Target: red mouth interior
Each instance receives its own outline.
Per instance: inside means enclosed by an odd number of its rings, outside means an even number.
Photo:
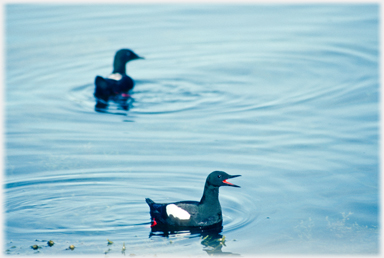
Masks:
[[[231,185],[234,185],[232,183],[228,182],[227,183],[227,179],[223,181],[223,183]]]

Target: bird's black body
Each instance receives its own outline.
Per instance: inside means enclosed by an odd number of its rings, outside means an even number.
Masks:
[[[108,106],[108,101],[112,100],[120,104],[125,110],[124,102],[125,104],[129,97],[128,91],[134,87],[134,81],[126,73],[126,65],[129,61],[143,58],[139,56],[132,51],[128,49],[122,49],[117,51],[114,58],[113,71],[111,75],[105,78],[100,76],[96,76],[95,81],[95,90],[94,95],[96,99],[96,103],[95,110],[104,109]]]
[[[200,202],[194,201],[184,201],[172,203],[156,203],[147,197],[146,200],[150,208],[150,212],[152,220],[152,226],[155,227],[182,228],[189,228],[193,227],[202,228],[221,227],[222,223],[222,212],[219,200],[219,187],[225,185],[229,186],[240,187],[226,181],[227,179],[236,177],[240,175],[233,176],[221,171],[213,171],[207,178],[204,189],[204,192]]]

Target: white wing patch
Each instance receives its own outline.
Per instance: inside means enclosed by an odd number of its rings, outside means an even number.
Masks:
[[[190,218],[190,214],[186,211],[183,209],[179,207],[174,204],[170,204],[166,206],[166,211],[168,216],[172,215],[172,216],[181,220],[188,220]]]
[[[123,76],[119,73],[114,73],[108,76],[109,79],[117,80],[117,81],[121,79],[122,77]]]

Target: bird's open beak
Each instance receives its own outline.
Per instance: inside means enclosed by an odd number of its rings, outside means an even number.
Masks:
[[[233,184],[227,181],[227,179],[223,181],[224,184],[229,186],[236,187],[240,187],[240,186]],[[233,178],[241,176],[242,175],[232,175],[234,176],[230,176],[229,178]]]

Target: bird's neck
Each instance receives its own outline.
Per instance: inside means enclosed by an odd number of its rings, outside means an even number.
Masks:
[[[115,73],[126,74],[126,63],[124,63],[119,60],[115,59],[114,62],[113,66],[114,68],[112,73]]]
[[[216,205],[220,205],[219,202],[219,187],[215,187],[211,185],[210,185],[206,182],[204,190],[203,195],[200,201],[200,205],[208,205],[212,206]]]

